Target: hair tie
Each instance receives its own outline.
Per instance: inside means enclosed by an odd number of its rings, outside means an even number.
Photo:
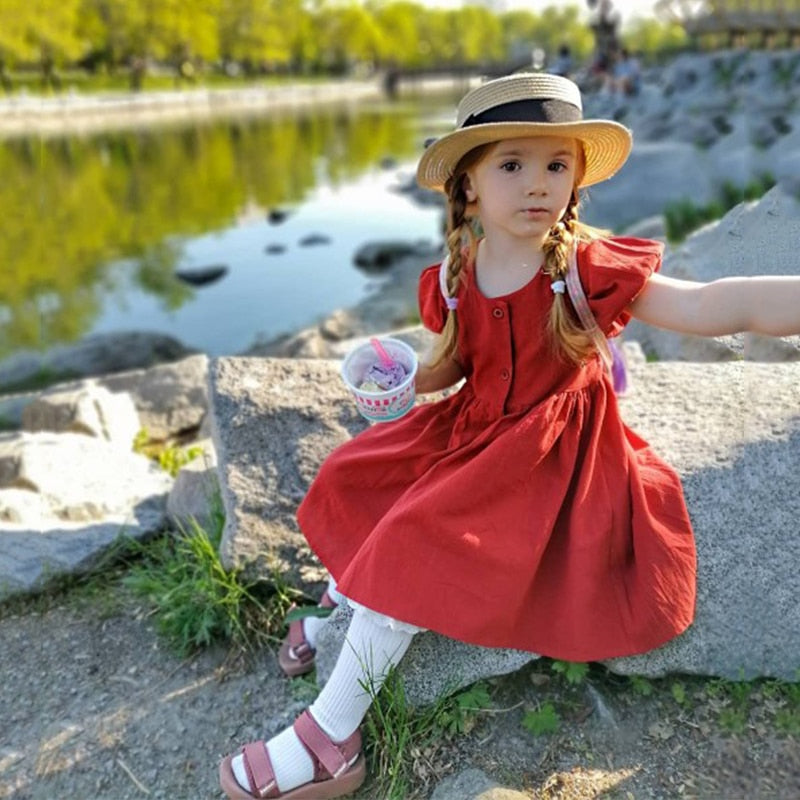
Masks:
[[[458,302],[458,298],[448,297],[445,298],[445,302],[448,310],[453,311],[457,310]]]
[[[554,294],[564,294],[566,287],[566,283],[562,280],[556,280],[551,283],[551,289]]]

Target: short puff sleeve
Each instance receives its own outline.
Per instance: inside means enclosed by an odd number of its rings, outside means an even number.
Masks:
[[[435,333],[440,333],[444,327],[447,318],[448,310],[439,285],[439,273],[440,263],[424,269],[420,276],[418,291],[418,297],[420,316],[424,326]]]
[[[652,274],[661,268],[664,245],[660,241],[631,237],[611,237],[606,239],[599,239],[580,246],[578,252],[578,266],[580,278],[590,306],[599,327],[607,336],[617,336],[631,319],[629,306],[642,290]]]

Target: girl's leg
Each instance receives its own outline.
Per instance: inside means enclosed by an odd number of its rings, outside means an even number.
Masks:
[[[342,742],[354,733],[365,716],[372,699],[371,693],[379,691],[391,667],[397,664],[405,653],[413,637],[413,627],[394,622],[362,608],[357,608],[348,629],[344,645],[328,681],[309,710],[312,717],[333,742]],[[268,741],[266,747],[279,789],[284,792],[313,780],[313,763],[307,751],[291,726]],[[241,754],[233,759],[232,766],[235,778],[242,787],[250,791],[249,783]]]

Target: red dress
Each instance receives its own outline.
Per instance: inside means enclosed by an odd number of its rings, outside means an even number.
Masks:
[[[492,299],[483,296],[466,267],[458,290],[459,358],[467,378],[461,389],[442,401],[420,405],[398,421],[374,425],[333,452],[324,463],[298,511],[298,519],[310,545],[349,598],[386,615],[472,644],[525,650],[571,661],[601,660],[651,650],[684,631],[694,618],[696,560],[693,535],[678,476],[621,420],[613,388],[597,357],[580,366],[553,357],[545,327],[553,297],[548,276],[541,272],[520,290]],[[611,336],[620,332],[630,317],[627,307],[662,261],[659,242],[621,237],[581,245],[578,256],[580,278],[599,326]],[[438,265],[422,271],[419,290],[421,315],[426,327],[439,332],[447,312],[438,285]]]

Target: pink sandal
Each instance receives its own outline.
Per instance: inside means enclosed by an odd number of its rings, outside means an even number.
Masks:
[[[315,650],[306,639],[303,627],[302,620],[294,620],[289,625],[288,633],[281,646],[278,655],[279,666],[288,677],[295,677],[306,674],[312,671],[314,667]],[[338,605],[330,597],[326,591],[320,599],[318,606],[325,608],[334,608]],[[297,606],[292,605],[290,611]]]
[[[330,739],[306,710],[298,717],[293,726],[298,737],[311,756],[314,763],[314,780],[284,793],[279,792],[270,760],[264,741],[249,743],[242,748],[245,768],[252,793],[247,792],[236,780],[232,767],[233,756],[228,756],[221,762],[219,770],[221,787],[230,800],[252,800],[256,798],[264,798],[284,800],[328,800],[350,794],[360,787],[366,776],[365,761],[361,752],[361,735],[357,729],[345,742],[337,744]]]

